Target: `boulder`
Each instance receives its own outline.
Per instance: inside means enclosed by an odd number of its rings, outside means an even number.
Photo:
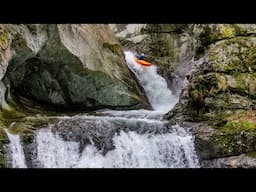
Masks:
[[[87,111],[104,108],[119,109],[127,109],[150,108],[149,104],[144,94],[142,89],[136,81],[135,77],[129,70],[125,62],[124,54],[120,45],[107,25],[99,24],[94,25],[90,24],[73,25],[63,24],[58,25],[52,24],[39,24],[37,25],[1,25],[5,32],[6,32],[2,39],[8,35],[8,42],[3,40],[1,46],[5,48],[0,53],[7,58],[0,60],[2,65],[1,69],[5,84],[10,84],[10,90],[12,94],[13,100],[20,101],[26,99],[56,110],[74,111],[75,110]]]

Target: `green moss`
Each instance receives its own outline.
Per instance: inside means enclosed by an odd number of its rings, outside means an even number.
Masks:
[[[225,39],[234,37],[236,34],[237,30],[232,25],[228,24],[207,24],[209,25],[204,25],[203,28],[202,32],[199,37],[203,46],[206,46],[217,41]]]
[[[236,65],[232,64],[230,64],[226,65],[218,61],[216,62],[219,62],[215,64],[215,67],[216,71],[224,72],[228,74],[235,72],[239,71],[237,70],[238,68]]]
[[[217,130],[221,131],[223,133],[231,133],[231,134],[235,133],[239,133],[239,131],[246,130],[254,130],[256,124],[253,123],[253,120],[250,120],[250,117],[247,117],[248,120],[245,119],[247,110],[241,109],[234,110],[218,109],[220,110],[216,109],[215,110],[204,114],[202,114],[202,119],[205,121],[210,125]]]
[[[221,38],[229,38],[235,36],[236,32],[237,31],[233,28],[232,24],[231,26],[229,25],[222,25],[221,33],[222,32]]]
[[[227,88],[227,82],[226,77],[217,73],[216,74],[217,84],[217,88],[216,92],[223,91],[225,91]]]
[[[247,72],[251,73],[255,71],[256,71],[256,46],[255,39],[250,37],[235,37],[230,39],[219,42],[211,45],[209,51],[208,49],[209,56],[209,60],[214,67],[215,70],[220,72],[229,73],[229,74],[239,72]]]
[[[245,81],[248,76],[248,74],[238,73],[234,75],[233,76],[236,82],[236,87],[232,90],[234,90],[243,95],[248,94],[248,91],[245,84]]]
[[[246,153],[247,156],[254,158],[256,158],[256,151],[254,151]]]
[[[211,112],[203,114],[203,117],[207,123],[213,127],[213,128],[217,129],[225,125],[227,122],[226,117],[229,115],[222,113],[224,112],[216,113]]]
[[[219,73],[212,72],[201,75],[195,76],[192,80],[189,88],[189,92],[190,100],[189,98],[188,108],[191,109],[189,113],[194,110],[198,113],[195,115],[200,115],[201,120],[207,120],[208,118],[210,124],[214,126],[221,126],[226,121],[223,116],[223,119],[221,116],[222,115],[230,110],[234,111],[241,108],[248,109],[253,106],[253,99],[256,98],[256,73],[236,73],[232,75],[228,75],[224,73]],[[212,118],[204,114],[209,112],[213,114]],[[219,119],[218,114],[220,114],[220,118]]]
[[[189,101],[189,105],[193,112],[194,109],[197,113],[197,116],[200,112],[204,112],[208,110],[205,106],[204,99],[208,96],[210,96],[215,95],[218,90],[218,83],[217,78],[215,73],[210,73],[203,75],[199,75],[195,77],[190,85],[189,90],[189,95],[191,99]]]
[[[218,58],[217,54],[211,54],[209,57],[209,61],[216,61]],[[219,67],[221,64],[218,64]]]
[[[214,127],[217,131],[215,134],[213,138],[213,143],[214,141],[217,146],[218,150],[218,155],[220,156],[224,156],[235,155],[248,152],[251,151],[255,151],[256,149],[256,124],[255,111],[251,110],[243,111],[245,110],[237,110],[236,113],[231,114],[222,118],[225,118],[227,122],[225,124],[218,127]]]
[[[0,26],[0,48],[3,50],[7,49],[9,44],[8,33],[4,28]]]
[[[38,119],[40,118],[36,119],[23,119],[18,122],[13,122],[13,124],[9,127],[9,131],[13,134],[31,134],[36,130],[39,128],[44,127],[46,127],[48,124],[48,122],[42,119]]]
[[[256,73],[251,74],[247,73],[237,73],[232,76],[234,79],[236,83],[236,85],[232,87],[229,87],[229,90],[234,93],[237,93],[241,95],[248,96],[253,99],[254,98],[256,98]]]
[[[223,78],[219,76],[215,73],[210,73],[203,75],[199,75],[195,78],[191,84],[189,91],[192,97],[193,98],[197,100],[197,99],[199,95],[204,97],[209,95],[213,95],[217,90],[218,88],[224,86],[223,83]]]
[[[7,111],[5,110],[0,112],[0,167],[7,167],[6,163],[5,156],[4,146],[9,143],[9,141],[4,129],[8,129],[9,132],[13,134],[18,134],[23,137],[21,138],[24,140],[24,144],[32,143],[31,142],[31,137],[33,137],[34,133],[34,131],[42,127],[47,126],[50,121],[51,123],[51,121],[45,118],[38,116],[24,116],[21,112],[13,110],[11,111]]]
[[[229,77],[229,78],[233,79],[231,84],[228,80],[228,76],[226,74],[220,73],[209,73],[204,75],[200,75],[193,80],[193,85],[190,90],[192,98],[196,97],[200,91],[203,94],[204,98],[208,96],[215,96],[220,93],[228,91],[230,93],[234,93],[238,94],[242,96],[247,96],[251,98],[252,99],[256,98],[256,73],[235,73]]]
[[[103,48],[106,48],[110,50],[115,54],[121,56],[122,54],[122,50],[121,46],[117,44],[103,43]]]
[[[0,168],[5,168],[6,166],[6,162],[4,158],[5,157],[0,156]]]
[[[241,136],[238,134],[224,134],[222,133],[217,135],[217,134],[212,137],[212,140],[215,144],[216,150],[217,148],[215,157],[223,157],[227,156],[238,155],[249,151],[254,150],[255,141],[253,140],[252,140],[249,142],[246,140],[250,138],[248,138]]]
[[[248,121],[238,120],[240,121],[227,122],[220,130],[226,133],[233,133],[237,132],[250,130],[254,130],[256,129],[256,125],[253,123]]]
[[[18,111],[12,108],[10,109],[12,110],[4,110],[0,111],[0,118],[2,123],[2,127],[3,126],[6,128],[13,122],[18,120],[26,116],[25,115],[25,114]]]
[[[23,144],[28,144],[32,142],[34,138],[34,131],[40,128],[48,126],[49,123],[55,123],[59,120],[58,119],[54,117],[45,117],[37,115],[24,116],[20,114],[21,113],[14,110],[12,112],[10,111],[1,111],[0,114],[0,168],[3,167],[7,167],[5,156],[4,146],[9,143],[9,142],[8,138],[4,129],[8,129],[9,132],[13,134],[19,134],[21,137]]]
[[[246,29],[238,26],[237,24],[233,24],[230,26],[232,26],[235,32],[235,34],[239,35],[243,35],[246,34]]]
[[[221,157],[225,156],[236,155],[256,150],[256,125],[254,122],[247,120],[243,120],[240,119],[236,120],[228,121],[225,125],[219,128],[212,138],[212,140],[215,144],[217,149],[217,156]]]
[[[11,111],[3,110],[0,113],[0,117],[1,121],[0,122],[0,126],[3,130],[4,128],[8,129],[11,133],[15,134],[26,133],[30,133],[39,128],[48,124],[47,119],[42,117],[27,113],[23,113],[17,110],[13,109]]]

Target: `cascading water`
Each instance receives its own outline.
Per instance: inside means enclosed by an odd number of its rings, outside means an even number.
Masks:
[[[39,163],[38,167],[51,168],[57,168],[74,167],[79,157],[79,144],[74,142],[64,142],[58,135],[54,135],[49,129],[41,129],[36,136],[37,146],[37,150],[38,156],[37,154],[37,159]]]
[[[157,119],[161,119],[163,115],[172,109],[178,101],[178,97],[174,95],[170,89],[168,89],[167,83],[164,78],[160,76],[157,72],[157,68],[154,64],[150,67],[145,67],[140,65],[135,62],[134,57],[135,57],[133,53],[129,51],[125,51],[125,56],[126,62],[129,68],[136,76],[144,90],[148,98],[150,103],[154,110],[153,111],[145,110],[141,110],[119,111],[112,111],[108,110],[105,114],[110,114],[114,116],[137,117],[144,118]]]
[[[8,130],[6,130],[7,135],[10,142],[9,146],[11,153],[11,163],[13,168],[27,168],[25,161],[24,151],[23,150],[20,139],[19,135],[15,135],[8,132]]]
[[[165,79],[158,74],[156,66],[146,67],[137,64],[134,59],[134,55],[133,53],[128,51],[129,52],[125,52],[125,57],[129,68],[134,72],[140,83],[144,89],[149,100],[152,106],[155,111],[160,111],[164,113],[166,113],[177,103],[178,99],[178,97],[174,96],[171,91],[168,87],[166,82]]]
[[[99,152],[94,146],[90,145],[86,147],[82,154],[82,156],[77,167],[88,167],[95,168],[99,167],[104,168],[162,168],[170,167],[168,168],[183,167],[198,167],[198,162],[195,154],[191,152],[191,148],[193,151],[193,142],[191,142],[191,136],[187,135],[187,134],[183,128],[179,127],[179,131],[171,133],[154,135],[150,134],[146,134],[140,135],[133,132],[121,132],[117,137],[117,135],[113,138],[115,147],[115,149],[109,152],[103,157]]]
[[[198,167],[198,161],[194,149],[192,136],[187,133],[183,128],[176,126],[176,131],[170,133],[153,135],[148,133],[142,134],[141,135],[131,131],[127,132],[122,131],[114,136],[113,140],[115,148],[116,149],[109,151],[104,157],[94,145],[87,145],[80,156],[78,155],[79,147],[78,143],[72,142],[65,142],[55,135],[49,130],[40,130],[37,136],[39,141],[38,146],[38,159],[41,163],[41,167],[70,167],[68,168],[74,167],[81,168],[85,167],[90,168],[161,168],[170,167],[168,168],[182,167]]]
[[[143,88],[154,110],[141,110],[119,111],[109,110],[101,112],[102,116],[78,115],[70,117],[64,116],[59,118],[59,122],[55,124],[50,125],[44,129],[40,129],[36,134],[36,155],[32,158],[35,158],[37,163],[31,167],[58,168],[156,168],[191,168],[200,167],[199,162],[194,147],[194,143],[193,136],[183,128],[178,125],[174,126],[168,126],[168,122],[162,120],[162,116],[172,108],[176,104],[178,100],[168,88],[165,80],[157,74],[156,66],[146,67],[141,66],[135,63],[134,56],[131,52],[125,52],[126,60],[129,68],[134,72]]]

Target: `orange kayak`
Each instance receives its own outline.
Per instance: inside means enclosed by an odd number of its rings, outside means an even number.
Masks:
[[[150,66],[152,66],[152,63],[150,63],[144,60],[140,60],[135,57],[134,60],[135,58],[135,62],[141,65],[149,67]]]

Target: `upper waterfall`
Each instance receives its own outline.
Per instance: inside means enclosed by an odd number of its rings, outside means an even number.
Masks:
[[[133,72],[136,76],[138,78],[139,82],[144,89],[147,96],[151,105],[152,105],[153,109],[160,112],[166,113],[171,109],[172,109],[177,102],[178,101],[178,97],[174,95],[170,89],[168,88],[166,80],[157,73],[157,68],[155,65],[149,66],[151,67],[146,67],[139,65],[135,62],[134,57],[135,57],[133,53],[129,51],[126,51],[125,54],[126,61],[128,66]]]

